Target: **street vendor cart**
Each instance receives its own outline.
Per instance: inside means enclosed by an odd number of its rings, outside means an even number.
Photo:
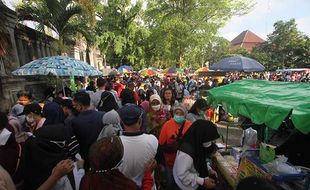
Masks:
[[[302,136],[303,141],[298,140],[293,141],[289,141],[294,147],[296,141],[296,149],[301,152],[293,152],[303,158],[297,161],[290,158],[290,154],[283,153],[288,157],[288,161],[285,166],[288,167],[296,165],[301,166],[302,170],[297,174],[279,173],[272,171],[267,168],[268,163],[273,163],[275,158],[272,157],[276,151],[262,143],[256,153],[246,154],[235,163],[230,159],[234,156],[228,156],[228,165],[224,155],[217,154],[216,159],[220,171],[226,173],[223,175],[230,184],[235,187],[239,180],[246,177],[255,175],[268,178],[273,180],[280,184],[285,189],[300,189],[304,190],[309,189],[309,175],[308,170],[310,163],[310,155],[306,151],[306,147],[310,142],[310,85],[306,83],[274,82],[259,80],[242,80],[231,84],[215,88],[208,92],[208,103],[214,108],[221,104],[225,111],[229,112],[235,117],[242,116],[251,120],[253,124],[266,126],[263,139],[260,140],[266,143],[268,136],[268,129],[278,130],[284,120],[289,120],[295,128],[295,134]],[[294,182],[294,186],[287,185]],[[300,142],[305,143],[300,146]],[[299,161],[303,159],[309,161]]]

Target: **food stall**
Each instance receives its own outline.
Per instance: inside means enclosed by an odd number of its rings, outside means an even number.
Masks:
[[[215,88],[209,91],[208,96],[208,104],[215,108],[220,104],[223,106],[224,110],[230,113],[235,117],[242,116],[250,119],[254,124],[266,126],[266,130],[264,130],[265,136],[262,141],[266,141],[268,134],[268,128],[276,130],[279,128],[284,120],[289,119],[294,126],[296,131],[305,137],[305,142],[309,142],[310,124],[310,85],[306,83],[278,82],[265,81],[261,80],[242,80],[231,84]],[[231,149],[231,155],[225,155],[217,154],[216,157],[217,166],[220,172],[231,186],[235,187],[239,180],[246,177],[255,175],[268,178],[280,184],[285,189],[309,189],[309,177],[308,168],[301,166],[298,171],[294,173],[276,172],[272,170],[272,163],[282,159],[282,163],[285,169],[296,167],[280,157],[276,157],[274,147],[258,142],[258,149],[247,152],[252,149],[246,149],[240,157],[241,152]],[[287,185],[287,183],[294,183],[294,186]],[[310,164],[310,158],[306,165]]]

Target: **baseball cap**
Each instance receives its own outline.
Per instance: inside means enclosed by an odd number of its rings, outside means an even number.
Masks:
[[[121,119],[124,124],[129,126],[134,124],[142,117],[143,111],[140,107],[134,104],[127,104],[118,110],[119,115]]]

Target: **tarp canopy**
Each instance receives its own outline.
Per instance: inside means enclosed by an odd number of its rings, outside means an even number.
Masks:
[[[222,104],[224,108],[234,116],[241,115],[250,118],[254,124],[264,124],[269,127],[276,129],[280,127],[281,123],[289,114],[292,110],[291,119],[296,128],[305,134],[310,133],[310,84],[306,83],[300,83],[256,80],[241,80],[228,85],[215,88],[209,91],[208,102],[213,107],[217,107],[218,104]]]

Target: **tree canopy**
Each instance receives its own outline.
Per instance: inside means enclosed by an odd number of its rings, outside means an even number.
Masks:
[[[137,1],[136,4],[132,4],[130,0],[109,0],[107,4],[99,4],[97,8],[97,13],[100,19],[97,22],[97,27],[96,32],[98,37],[97,38],[99,47],[102,53],[106,55],[107,62],[113,66],[117,66],[125,64],[133,66],[137,68],[142,68],[143,65],[145,65],[145,51],[146,43],[145,39],[149,36],[149,32],[144,26],[143,28],[141,17],[143,13],[142,5],[142,1]]]
[[[232,16],[245,14],[250,11],[253,5],[252,0],[124,0],[109,0],[104,3],[99,0],[25,0],[17,9],[19,20],[31,20],[39,23],[39,27],[43,32],[47,26],[59,35],[58,51],[63,51],[62,47],[66,42],[74,40],[73,36],[77,33],[87,41],[87,59],[91,46],[99,47],[105,61],[114,68],[124,64],[133,66],[136,70],[149,66],[154,66],[160,68],[166,68],[172,66],[195,69],[201,66],[215,63],[224,57],[234,54],[239,54],[257,59],[268,69],[295,67],[310,67],[310,41],[309,37],[300,32],[294,19],[286,22],[280,20],[274,24],[274,31],[268,35],[267,41],[259,45],[250,52],[243,49],[231,50],[229,41],[219,36],[218,31]]]
[[[203,54],[207,54],[212,47],[219,43],[218,30],[221,27],[234,15],[241,15],[246,13],[250,9],[252,5],[249,1],[229,0],[193,0],[189,1],[163,0],[149,0],[148,3],[146,13],[146,24],[151,32],[150,40],[149,41],[152,52],[149,60],[161,62],[164,65],[177,65],[181,67],[186,67],[195,64],[200,65],[208,61],[208,58],[203,59],[201,55]]]
[[[82,31],[83,27],[85,27],[85,22],[80,22],[79,16],[82,15],[85,10],[83,6],[76,1],[70,0],[25,0],[20,4],[18,5],[16,11],[17,11],[19,20],[24,21],[24,20],[33,21],[38,23],[38,30],[45,32],[45,27],[47,27],[53,31],[58,34],[59,38],[56,49],[59,54],[66,50],[66,43],[72,40],[72,36],[78,32]]]
[[[274,31],[268,35],[266,42],[256,47],[253,51],[251,56],[255,58],[265,65],[269,69],[305,67],[310,67],[310,41],[309,37],[298,31],[296,21],[292,19],[286,22],[280,20],[274,24]]]

